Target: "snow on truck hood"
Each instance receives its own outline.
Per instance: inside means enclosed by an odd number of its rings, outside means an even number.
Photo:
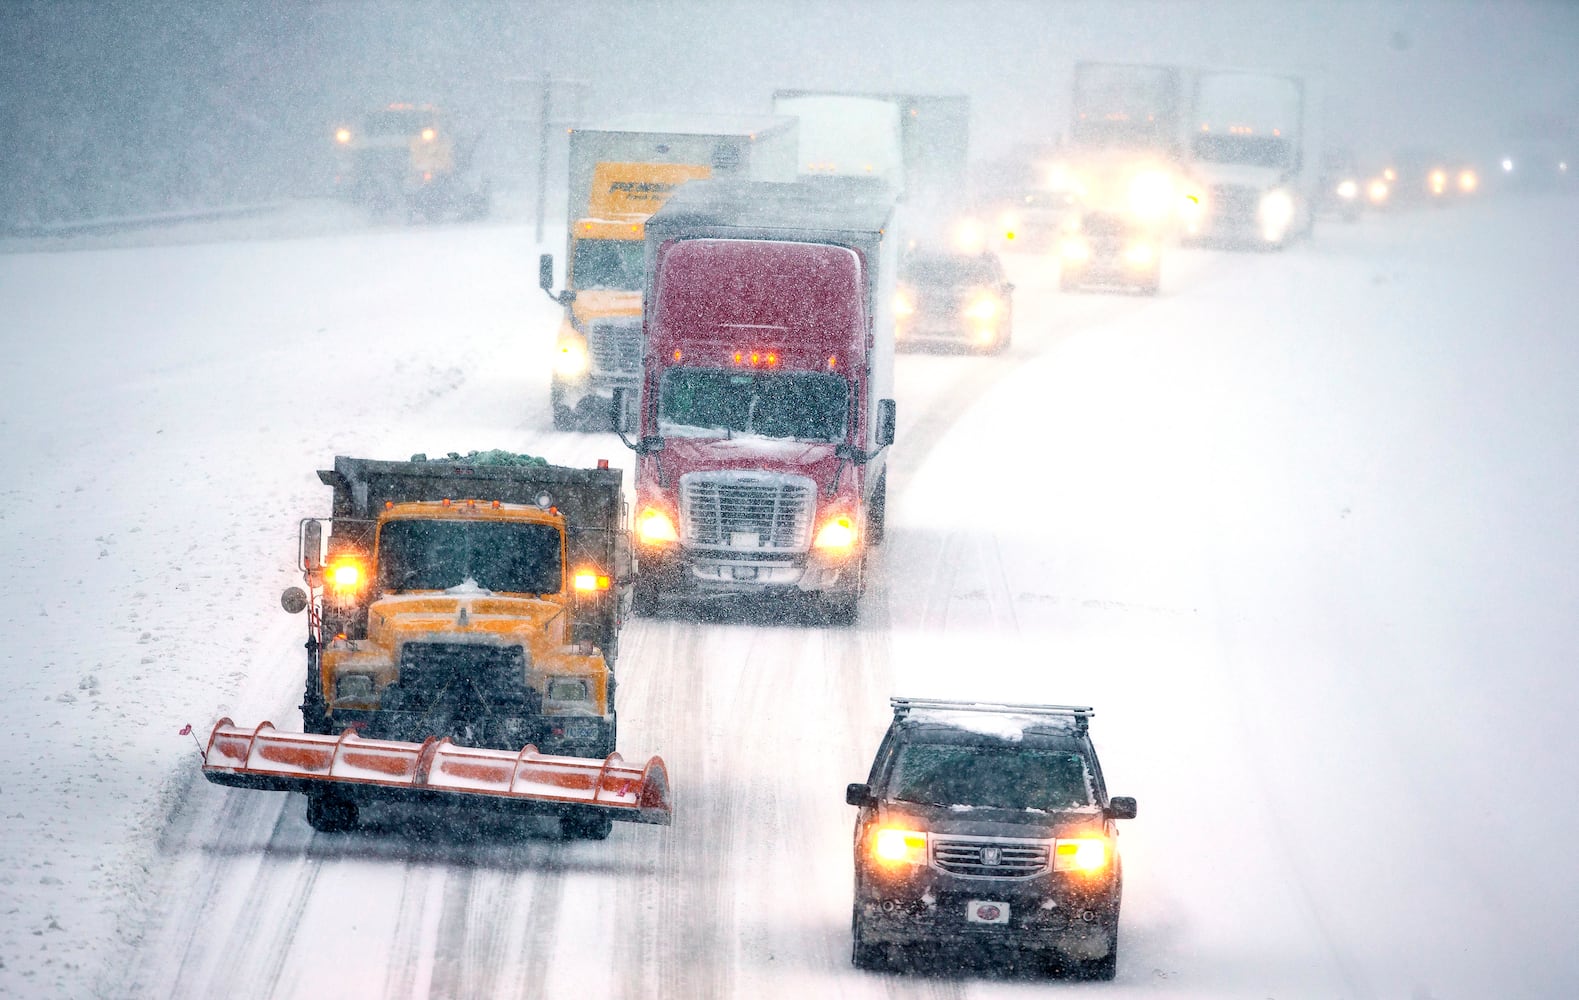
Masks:
[[[828,442],[816,442],[776,438],[753,434],[736,434],[726,437],[724,430],[665,425],[661,424],[660,429],[665,439],[664,458],[688,469],[712,466],[731,467],[744,461],[760,466],[764,461],[778,468],[800,470],[811,476],[813,469],[833,459],[836,445]]]

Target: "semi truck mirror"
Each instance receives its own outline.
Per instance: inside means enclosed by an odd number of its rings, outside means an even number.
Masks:
[[[896,421],[896,405],[893,399],[884,399],[878,401],[877,422],[877,438],[876,442],[879,447],[891,445],[894,441]]]
[[[320,568],[322,561],[322,523],[317,520],[308,520],[303,524],[302,541],[302,564],[305,570],[311,571]]]
[[[305,591],[298,587],[292,587],[285,590],[281,596],[281,605],[286,612],[292,614],[299,613],[306,608],[308,601]]]
[[[541,289],[553,296],[554,273],[553,256],[549,254],[541,254],[539,264],[539,281]]]

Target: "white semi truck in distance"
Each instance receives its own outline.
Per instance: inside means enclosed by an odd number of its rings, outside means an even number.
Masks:
[[[1186,154],[1192,187],[1187,200],[1183,234],[1188,238],[1236,247],[1277,248],[1312,230],[1313,204],[1322,164],[1319,105],[1313,83],[1300,76],[1236,70],[1199,70],[1194,72]]]

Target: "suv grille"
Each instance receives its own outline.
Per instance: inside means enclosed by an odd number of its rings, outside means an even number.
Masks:
[[[993,838],[937,837],[932,840],[932,861],[937,868],[955,875],[986,878],[1026,878],[1042,874],[1049,870],[1049,845],[1046,841],[1002,840]]]
[[[815,501],[815,484],[810,478],[794,475],[755,472],[720,471],[688,474],[681,477],[681,535],[687,544],[704,547],[732,547],[740,535],[755,536],[742,547],[794,551],[804,550],[809,544]]]
[[[595,321],[590,325],[587,341],[592,370],[602,374],[624,374],[635,375],[640,372],[642,360],[642,330],[640,317],[624,319]]]

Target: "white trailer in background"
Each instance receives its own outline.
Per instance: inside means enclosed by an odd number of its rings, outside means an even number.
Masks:
[[[1236,70],[1195,72],[1186,157],[1192,183],[1184,225],[1186,237],[1236,246],[1276,248],[1312,230],[1312,210],[1321,168],[1320,112],[1312,84],[1303,77]]]

